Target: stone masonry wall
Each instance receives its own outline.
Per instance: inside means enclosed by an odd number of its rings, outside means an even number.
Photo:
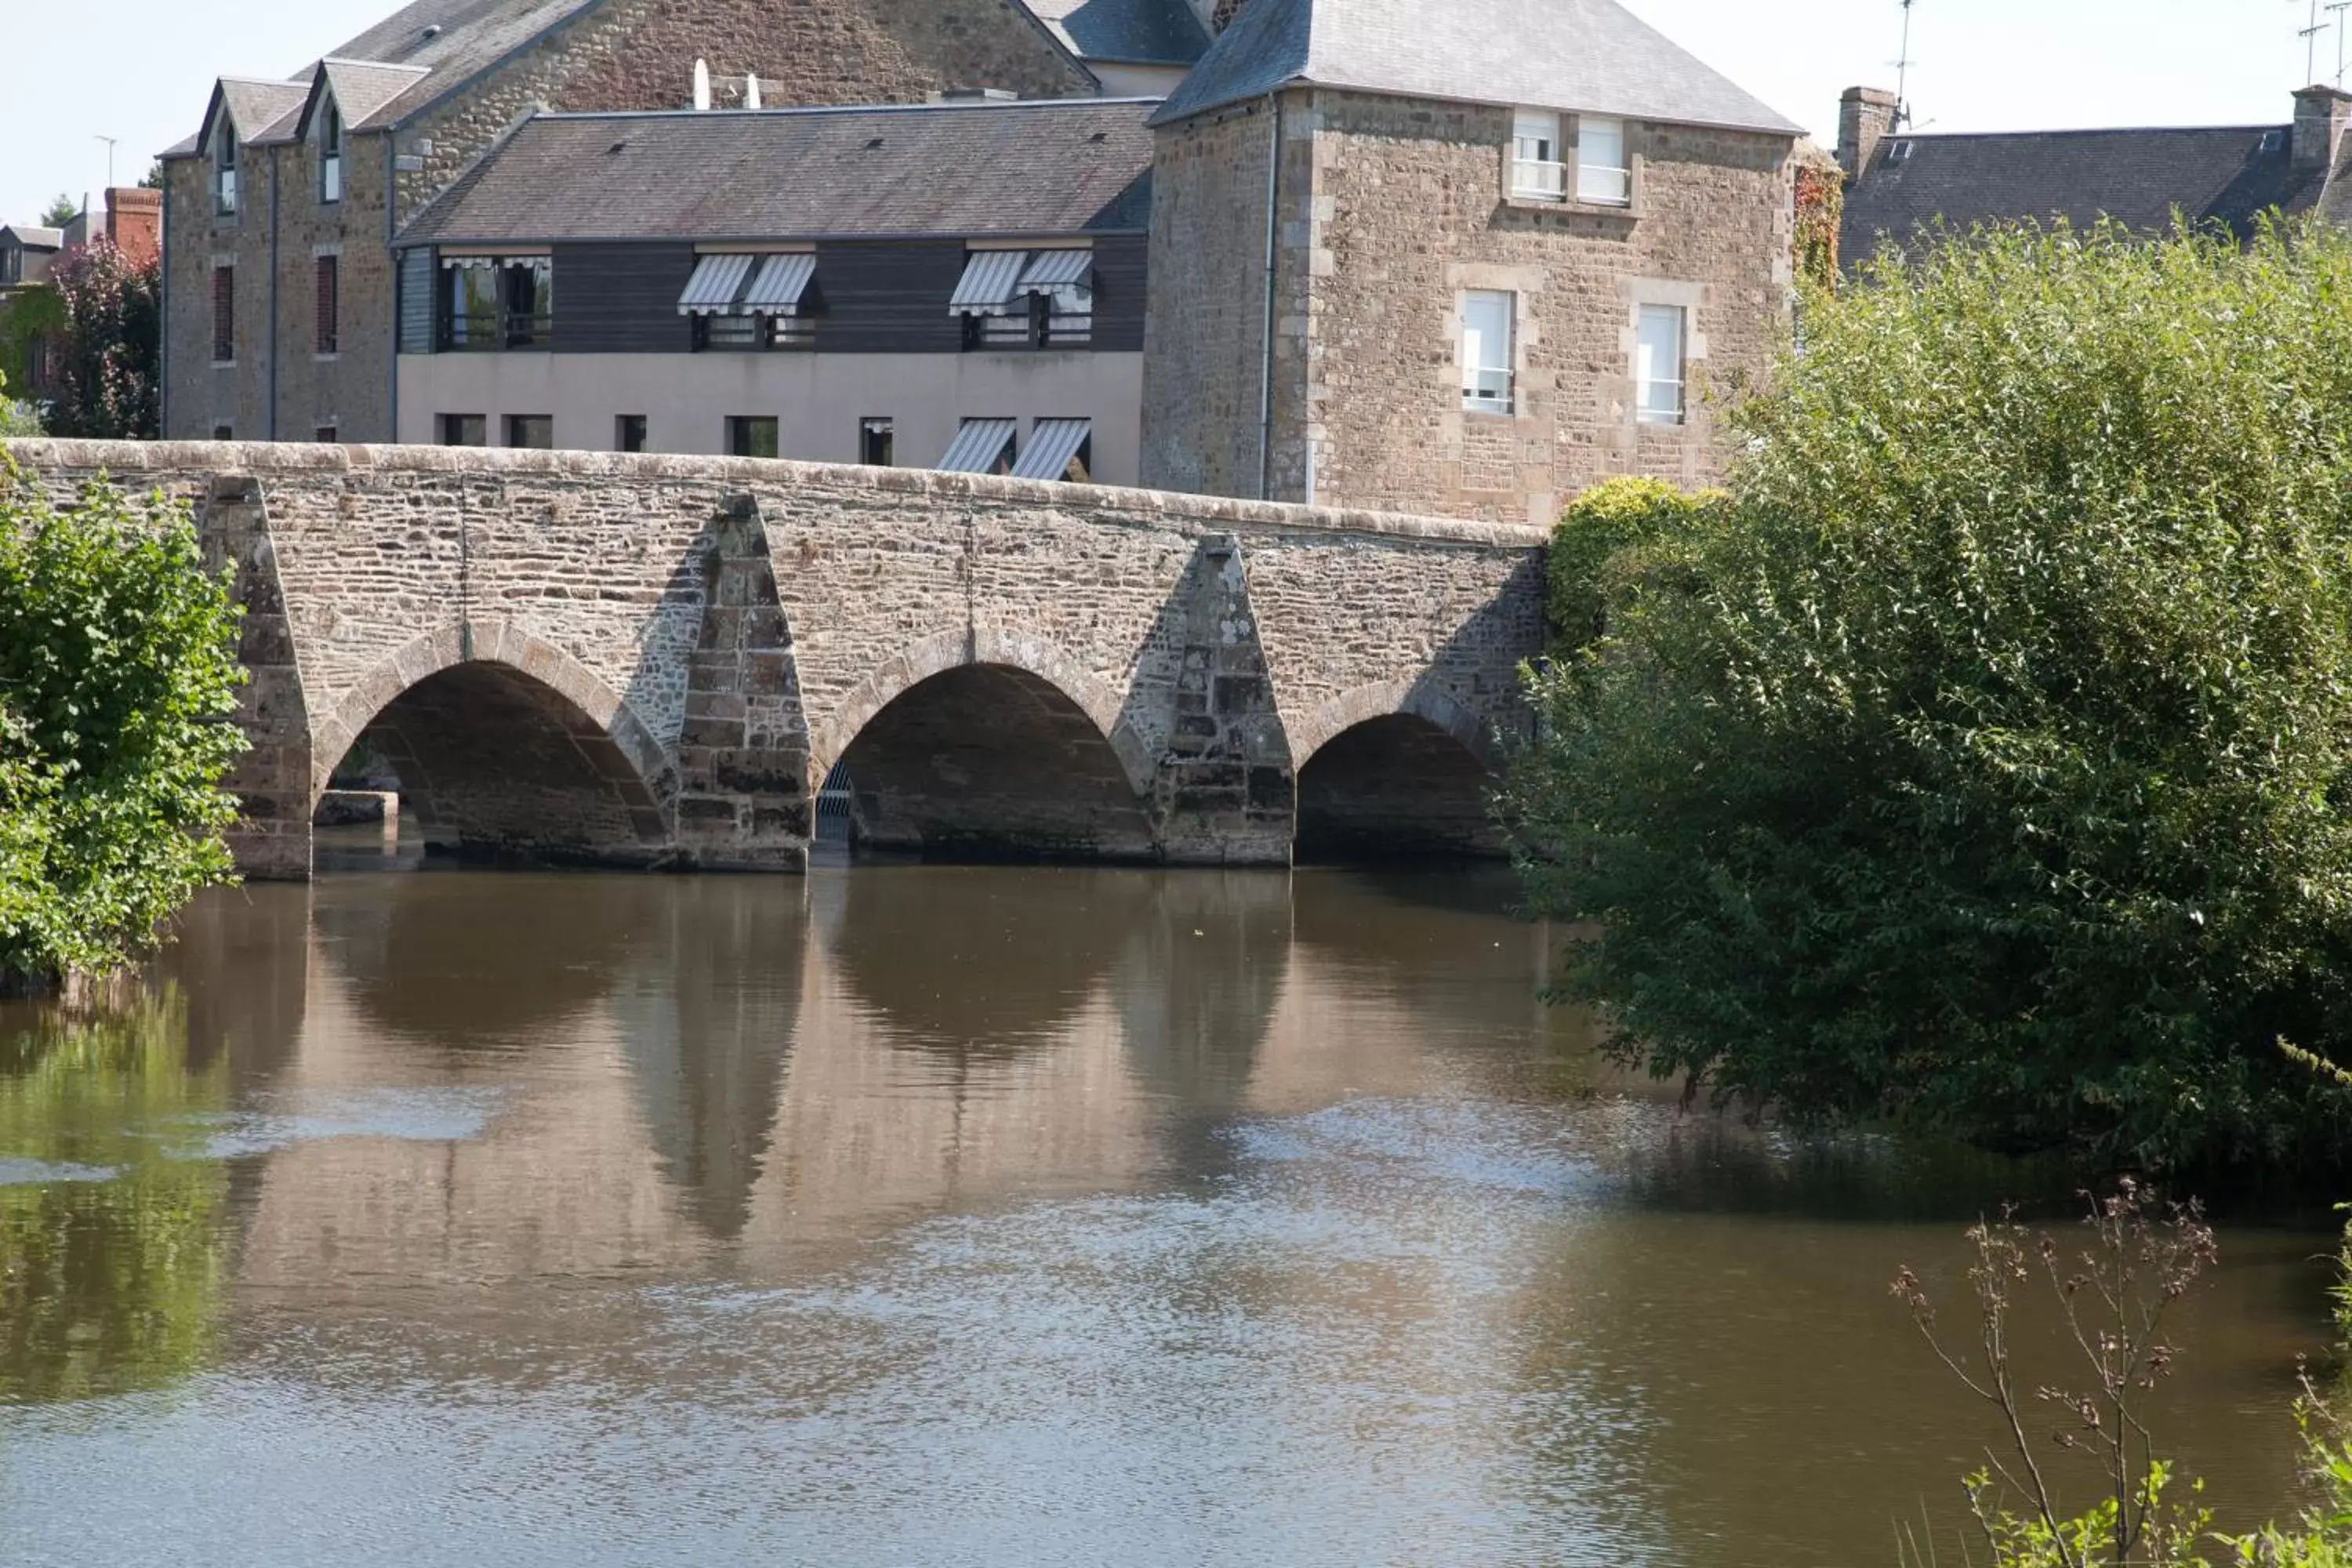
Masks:
[[[1282,863],[1297,777],[1328,742],[1374,718],[1407,713],[1491,764],[1498,740],[1526,728],[1514,671],[1541,646],[1541,533],[1531,530],[962,475],[718,458],[415,447],[20,442],[9,451],[60,494],[96,471],[194,501],[226,558],[269,568],[243,587],[268,647],[248,662],[292,671],[272,687],[269,777],[283,785],[272,821],[299,824],[350,743],[416,689],[435,687],[394,718],[493,712],[516,691],[544,689],[531,786],[555,800],[567,742],[610,791],[586,790],[608,823],[546,835],[571,858],[606,847],[623,862],[782,868],[799,864],[813,789],[891,704],[933,677],[979,665],[1022,672],[1069,736],[1088,734],[1146,820],[1158,857],[1188,862]],[[495,793],[495,746],[440,746],[436,802]],[[481,838],[529,849],[529,822],[509,809]],[[904,815],[949,825],[958,793],[949,793]],[[268,868],[287,873],[297,858],[281,834]],[[470,670],[502,685],[451,689]]]

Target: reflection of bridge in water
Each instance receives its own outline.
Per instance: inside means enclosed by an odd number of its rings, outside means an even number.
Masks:
[[[249,1203],[240,1276],[262,1288],[336,1275],[493,1281],[681,1265],[719,1247],[751,1268],[856,1242],[913,1219],[1039,1197],[1118,1193],[1231,1158],[1211,1134],[1234,1120],[1322,1103],[1339,1082],[1360,1092],[1412,1094],[1434,1088],[1426,1037],[1548,1028],[1530,990],[1530,930],[1467,915],[1436,926],[1341,876],[883,868],[796,883],[420,876],[351,879],[213,901],[175,958],[208,1004],[194,1028],[235,1059],[240,1095],[296,1108],[452,1096],[493,1116],[487,1134],[463,1138],[348,1137],[293,1142],[257,1157],[237,1177]],[[271,952],[229,1016],[205,972],[249,966]],[[315,903],[296,964],[288,900]]]
[[[307,877],[312,806],[337,765],[362,737],[397,772],[411,810],[436,837],[487,858],[793,870],[804,865],[817,788],[840,763],[856,785],[840,803],[860,842],[941,858],[1045,858],[1162,864],[1284,865],[1301,853],[1492,850],[1483,795],[1502,740],[1527,727],[1516,674],[1541,640],[1541,533],[1532,530],[967,476],[726,459],[419,448],[21,442],[8,449],[58,494],[99,471],[191,500],[211,552],[238,568],[250,754],[232,784],[247,808],[235,842],[251,876]]]

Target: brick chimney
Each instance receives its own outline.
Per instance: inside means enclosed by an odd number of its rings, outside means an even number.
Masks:
[[[104,230],[109,238],[132,264],[143,266],[159,255],[163,193],[157,190],[134,187],[116,187],[106,191],[107,210]]]
[[[2326,85],[2313,85],[2294,92],[2294,117],[2291,135],[2292,164],[2298,169],[2332,169],[2348,121],[2352,121],[2352,93]]]
[[[1850,177],[1857,176],[1867,164],[1877,145],[1894,130],[1899,101],[1895,94],[1885,89],[1857,86],[1847,89],[1841,100],[1838,139],[1835,158]]]

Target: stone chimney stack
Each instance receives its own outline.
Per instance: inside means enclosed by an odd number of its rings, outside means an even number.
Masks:
[[[1857,86],[1850,88],[1842,95],[1836,159],[1850,178],[1860,175],[1880,142],[1893,131],[1899,106],[1897,95],[1885,89]]]
[[[2326,85],[2313,85],[2294,92],[2294,117],[2291,134],[2292,165],[2298,169],[2332,169],[2348,121],[2352,122],[2352,93]]]

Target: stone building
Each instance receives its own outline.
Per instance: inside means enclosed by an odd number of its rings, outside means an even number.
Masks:
[[[1784,318],[1790,281],[1792,124],[1606,0],[1254,0],[1159,113],[1143,422],[1147,486],[1538,523],[1592,481],[1642,472],[1696,485],[1717,478],[1723,457],[1714,395],[1762,364]]]
[[[2107,218],[2151,234],[2169,228],[2176,214],[2192,224],[2218,224],[2243,237],[2263,213],[2315,213],[2338,221],[2352,220],[2352,153],[2344,132],[2352,120],[2352,94],[2321,84],[2294,91],[2292,121],[2266,125],[2110,129],[1961,134],[1920,134],[1902,126],[1895,92],[1856,86],[1842,96],[1837,160],[1849,176],[1841,238],[1841,257],[1851,268],[1883,244],[1985,223],[2062,220],[2079,227]]]
[[[991,89],[1034,99],[1164,89],[1206,46],[1205,0],[417,0],[290,80],[222,78],[194,136],[166,153],[164,420],[167,437],[386,440],[395,432],[393,239],[403,226],[532,111],[668,110],[691,105],[698,62],[707,62],[716,106],[742,106],[755,89],[765,105],[921,102],[957,89]]]

